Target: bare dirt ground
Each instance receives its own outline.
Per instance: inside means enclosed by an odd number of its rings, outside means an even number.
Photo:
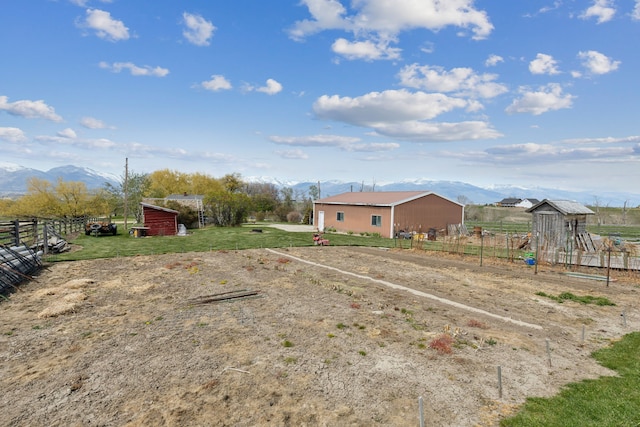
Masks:
[[[2,408],[1,426],[372,426],[416,426],[419,422],[418,397],[423,396],[425,421],[430,426],[495,426],[529,396],[552,396],[566,383],[613,374],[595,363],[589,353],[640,327],[637,280],[620,278],[607,288],[603,282],[565,276],[561,270],[540,265],[538,275],[526,264],[498,264],[430,253],[369,248],[311,247],[275,251],[261,250],[176,254],[51,264],[0,305],[0,384]],[[541,291],[554,296],[563,292],[608,297],[616,306],[581,305],[575,302],[558,303],[534,294]],[[246,289],[261,292],[255,297],[222,302],[208,301],[200,297]],[[498,388],[497,367],[502,371],[502,398]],[[449,354],[444,335],[453,341]]]

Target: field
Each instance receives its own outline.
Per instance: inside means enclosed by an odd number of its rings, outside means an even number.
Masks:
[[[495,426],[530,396],[553,396],[567,383],[614,373],[597,364],[590,354],[638,328],[638,284],[622,277],[611,283],[566,276],[563,270],[541,265],[536,275],[530,266],[487,259],[482,267],[456,256],[390,248],[331,246],[189,252],[52,263],[0,305],[0,387],[3,391],[2,425],[19,426],[125,425],[306,426],[418,426],[418,398],[423,396],[426,425],[451,426]],[[247,297],[220,300],[246,290]],[[573,299],[558,298],[563,294],[577,297]],[[498,366],[502,375],[499,389]]]

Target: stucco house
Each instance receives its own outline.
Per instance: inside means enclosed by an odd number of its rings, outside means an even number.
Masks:
[[[329,227],[334,228],[338,231],[360,233],[378,233],[383,237],[392,238],[400,231],[422,233],[427,233],[430,229],[445,230],[449,224],[464,224],[464,205],[429,191],[392,191],[388,192],[349,192],[313,201],[313,216],[315,228],[321,231]]]

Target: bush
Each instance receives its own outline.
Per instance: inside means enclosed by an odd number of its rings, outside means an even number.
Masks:
[[[438,353],[445,354],[452,354],[452,346],[454,339],[450,335],[446,334],[441,334],[429,343],[429,347],[436,350]]]
[[[300,223],[302,220],[302,216],[300,212],[294,211],[290,211],[286,216],[287,222],[292,223]]]

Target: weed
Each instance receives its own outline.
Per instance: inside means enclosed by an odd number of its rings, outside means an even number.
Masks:
[[[3,333],[3,334],[7,336],[12,336],[14,332],[13,330],[10,330]]]
[[[285,340],[282,344],[284,347],[289,348],[294,346],[294,345],[291,341],[287,340]]]
[[[497,341],[495,339],[491,338],[490,338],[486,340],[485,343],[491,346],[493,346],[497,344]]]
[[[348,326],[342,323],[338,323],[336,326],[337,328],[341,330],[347,328]]]
[[[199,327],[204,327],[208,326],[208,324],[204,322],[201,322],[196,325]]]
[[[35,325],[31,328],[34,330],[39,330],[43,328],[39,325]]]
[[[328,338],[333,338],[336,336],[333,334],[329,333],[327,334]]]
[[[470,327],[483,329],[487,329],[488,327],[485,323],[474,319],[472,319],[467,322],[467,326]]]
[[[288,357],[284,359],[285,364],[293,364],[297,363],[297,358],[295,357]]]
[[[550,295],[543,292],[538,292],[534,295],[536,295],[548,298],[560,303],[568,300],[577,302],[584,305],[590,304],[594,304],[600,306],[615,306],[616,304],[612,302],[606,297],[596,297],[588,295],[584,296],[577,296],[569,292],[565,292],[557,296]]]
[[[221,280],[219,283],[222,285],[227,284],[227,280]]]
[[[361,350],[358,352],[361,356],[366,356],[367,353],[365,352],[367,351]]]
[[[429,347],[435,350],[441,354],[452,354],[452,346],[455,340],[448,334],[441,334],[434,339],[429,343]]]
[[[426,345],[423,343],[418,343],[417,346],[418,348],[422,349],[426,348]]]

